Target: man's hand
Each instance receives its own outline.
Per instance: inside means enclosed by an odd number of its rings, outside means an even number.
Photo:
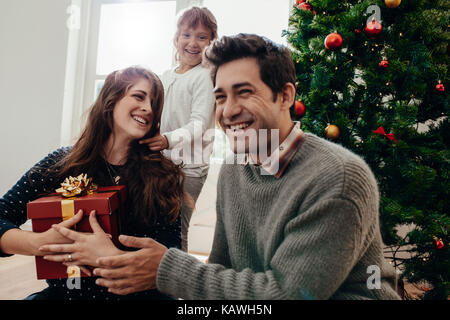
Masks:
[[[150,238],[140,238],[121,235],[118,240],[127,247],[141,248],[140,250],[126,253],[116,256],[104,257],[97,259],[97,263],[98,267],[93,271],[95,275],[101,277],[96,280],[96,284],[109,288],[108,291],[115,294],[124,295],[156,288],[156,277],[158,268],[161,260],[168,249],[166,247]]]
[[[154,137],[142,140],[139,141],[140,144],[148,144],[149,148],[153,151],[160,151],[168,148],[169,146],[168,140],[167,140],[166,136],[158,134],[154,136]]]

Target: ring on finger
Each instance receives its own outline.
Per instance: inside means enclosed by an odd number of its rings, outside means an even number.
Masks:
[[[72,256],[72,254],[68,254],[68,259],[67,260],[68,262],[72,262],[73,261]]]

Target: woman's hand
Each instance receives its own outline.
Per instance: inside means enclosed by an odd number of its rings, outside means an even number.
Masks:
[[[7,231],[1,236],[0,249],[3,252],[7,254],[16,254],[36,256],[40,256],[48,254],[52,254],[52,252],[39,251],[40,247],[47,244],[58,244],[72,243],[73,241],[63,236],[55,230],[51,228],[44,232],[35,232],[14,228]],[[66,228],[70,228],[79,222],[82,218],[83,214],[81,210],[71,218],[58,224],[58,225]]]
[[[35,244],[36,246],[36,256],[50,255],[54,252],[39,250],[40,246],[41,247],[48,244],[66,244],[73,243],[73,240],[66,237],[57,231],[53,228],[47,229],[47,231],[37,234],[38,239]],[[57,224],[57,226],[66,228],[70,228],[77,224],[82,219],[83,215],[83,211],[79,210],[76,215],[67,220]]]
[[[74,231],[69,229],[64,226],[54,225],[51,227],[62,236],[74,241],[70,244],[50,244],[42,246],[39,250],[53,253],[50,255],[45,255],[44,259],[51,261],[60,262],[67,266],[72,265],[80,266],[87,265],[96,267],[96,260],[101,257],[121,254],[123,252],[115,247],[111,240],[110,236],[104,232],[100,225],[99,225],[95,216],[95,211],[91,211],[89,218],[89,220],[93,233],[83,233]]]
[[[148,144],[149,148],[153,151],[160,151],[168,148],[169,146],[168,140],[167,140],[166,136],[158,134],[154,136],[154,137],[142,140],[139,141],[140,144]]]

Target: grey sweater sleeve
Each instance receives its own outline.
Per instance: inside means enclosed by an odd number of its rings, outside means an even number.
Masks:
[[[208,260],[209,263],[215,264],[219,264],[228,268],[231,268],[231,263],[229,255],[228,244],[226,237],[226,233],[225,232],[221,214],[217,214],[214,236],[213,242],[210,254]],[[219,198],[216,204],[216,212],[222,212],[222,204]]]
[[[351,201],[340,199],[331,199],[312,206],[309,210],[294,218],[285,226],[285,238],[273,256],[268,270],[264,272],[254,272],[248,268],[238,271],[219,264],[205,264],[179,250],[171,249],[165,255],[158,270],[157,285],[159,290],[174,297],[179,297],[185,299],[327,299],[333,294],[346,278],[356,261],[361,243],[361,231],[359,211]]]

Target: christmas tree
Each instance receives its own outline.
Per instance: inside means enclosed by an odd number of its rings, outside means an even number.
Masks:
[[[447,299],[450,294],[450,238],[449,151],[450,135],[448,115],[449,99],[446,86],[450,86],[448,68],[450,49],[449,44],[450,2],[446,0],[314,0],[306,1],[298,0],[290,18],[288,30],[283,31],[291,47],[297,75],[297,101],[291,116],[301,121],[303,130],[325,137],[357,153],[369,164],[377,179],[380,191],[380,223],[386,254],[399,272],[399,283],[427,284],[422,299]],[[400,226],[408,226],[409,230],[403,235],[398,232]]]

